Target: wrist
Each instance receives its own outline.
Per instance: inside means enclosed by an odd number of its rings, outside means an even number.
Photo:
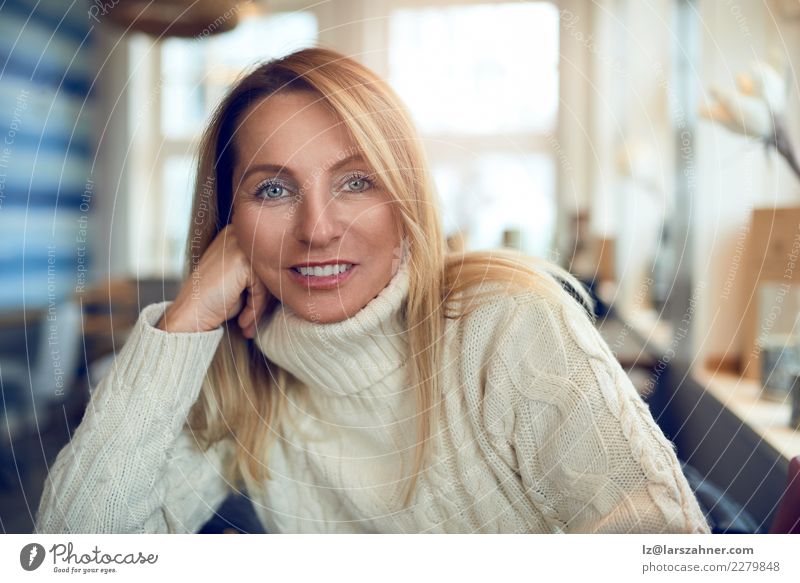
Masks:
[[[204,327],[196,315],[191,315],[191,311],[184,308],[176,301],[165,310],[155,327],[166,332],[173,333],[192,333],[209,331],[213,328]]]

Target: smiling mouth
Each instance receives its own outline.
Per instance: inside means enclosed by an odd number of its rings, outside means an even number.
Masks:
[[[320,291],[336,289],[345,284],[353,277],[353,273],[358,269],[358,264],[339,264],[333,265],[306,267],[293,267],[288,269],[290,276],[295,282],[304,287],[309,291],[314,290]]]
[[[289,269],[305,277],[328,277],[337,276],[348,272],[357,264],[347,263],[340,264],[331,264],[323,266],[293,267]]]

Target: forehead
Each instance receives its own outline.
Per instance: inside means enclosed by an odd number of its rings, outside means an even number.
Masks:
[[[241,118],[236,136],[237,164],[241,169],[258,162],[285,163],[292,168],[318,168],[322,165],[328,165],[345,156],[356,152],[356,145],[347,128],[325,104],[318,95],[309,92],[276,93],[260,101],[246,110]]]

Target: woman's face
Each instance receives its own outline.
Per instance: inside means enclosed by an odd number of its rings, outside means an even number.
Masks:
[[[400,255],[401,227],[389,195],[372,176],[373,171],[360,156],[344,125],[309,92],[273,93],[244,112],[236,136],[236,166],[233,173],[234,203],[232,222],[237,237],[257,276],[274,296],[306,320],[321,323],[337,322],[355,314],[384,288],[396,271]]]

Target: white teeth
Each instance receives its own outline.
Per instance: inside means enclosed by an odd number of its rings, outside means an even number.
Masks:
[[[345,271],[351,268],[353,264],[337,264],[332,265],[309,267],[299,267],[297,268],[300,273],[305,276],[327,276],[336,275]]]

